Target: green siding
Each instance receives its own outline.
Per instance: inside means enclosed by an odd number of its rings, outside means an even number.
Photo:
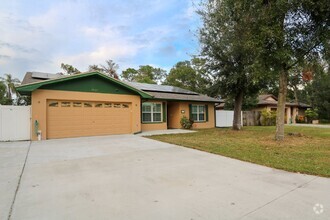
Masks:
[[[76,79],[76,80],[65,81],[60,83],[54,84],[50,84],[39,87],[41,88],[39,89],[57,90],[69,91],[86,92],[104,93],[117,94],[134,94],[133,92],[120,85],[117,85],[96,75],[88,77]]]

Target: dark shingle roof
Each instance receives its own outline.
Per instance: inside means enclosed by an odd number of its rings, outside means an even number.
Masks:
[[[24,77],[22,81],[21,85],[33,83],[42,81],[46,80],[53,79],[63,76],[62,74],[56,74],[40,72],[27,72]]]
[[[217,99],[196,93],[196,92],[191,91],[177,87],[165,85],[150,84],[133,82],[120,82],[122,83],[144,92],[153,96],[153,99],[158,99],[184,101],[212,102],[216,103],[222,101]],[[72,78],[72,76],[65,76],[61,74],[56,74],[37,72],[27,72],[21,84],[21,86],[28,84],[41,82],[46,80],[51,81],[55,80],[59,78]]]
[[[131,91],[138,94],[142,97],[148,99],[153,98],[152,96],[145,92],[129,85],[121,81],[105,75],[101,73],[97,72],[84,72],[86,73],[82,73],[71,75],[62,76],[51,79],[45,80],[47,79],[37,81],[37,82],[21,85],[16,87],[17,91],[21,94],[25,95],[29,95],[34,91],[43,87],[44,86],[68,81],[78,79],[89,77],[93,77],[97,76],[121,86],[122,86]]]
[[[259,95],[258,98],[258,105],[277,105],[278,100],[277,97],[271,94],[267,94],[263,95]],[[309,105],[304,103],[286,102],[286,106],[293,106],[307,108],[312,107]],[[275,100],[268,100],[266,99],[270,97],[274,99]]]

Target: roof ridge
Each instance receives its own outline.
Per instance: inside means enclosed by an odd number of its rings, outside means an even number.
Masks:
[[[40,88],[41,86],[64,81],[69,80],[72,78],[78,78],[85,77],[91,75],[97,75],[116,83],[129,89],[136,92],[137,93],[143,97],[150,98],[153,96],[137,88],[131,86],[121,81],[108,76],[99,72],[95,71],[88,71],[90,72],[86,72],[65,76],[41,81],[22,85],[16,87],[18,92],[27,92],[31,92],[35,90]],[[27,89],[24,91],[24,87],[25,88]]]

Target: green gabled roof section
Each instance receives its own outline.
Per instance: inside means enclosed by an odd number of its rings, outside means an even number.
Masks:
[[[68,91],[91,92],[99,93],[122,94],[135,94],[139,95],[143,98],[149,99],[153,97],[147,93],[133,87],[113,78],[107,76],[98,72],[86,72],[88,73],[83,73],[67,76],[57,78],[18,86],[16,88],[19,93],[23,95],[30,95],[34,91],[38,89],[61,90]]]

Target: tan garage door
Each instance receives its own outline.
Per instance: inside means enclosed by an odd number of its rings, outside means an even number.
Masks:
[[[47,139],[58,138],[88,136],[115,134],[124,134],[131,133],[131,103],[101,102],[71,101],[65,101],[49,100],[47,103]]]

